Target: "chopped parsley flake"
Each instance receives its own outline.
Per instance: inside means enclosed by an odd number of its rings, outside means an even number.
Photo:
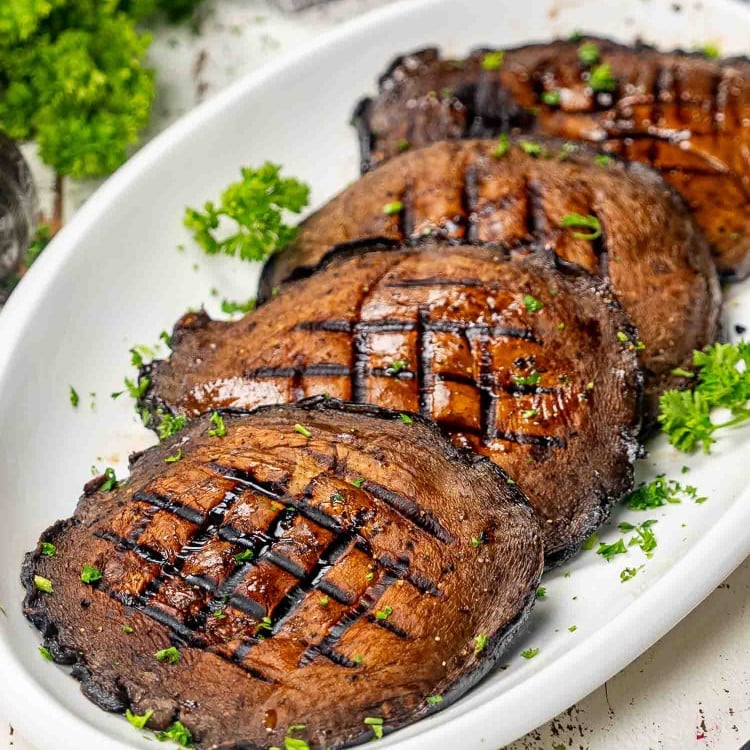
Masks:
[[[134,400],[139,400],[143,397],[150,386],[151,382],[149,377],[141,377],[136,381],[125,377],[124,383],[128,393]],[[117,398],[122,392],[112,393],[112,398]]]
[[[307,438],[311,438],[312,434],[309,429],[302,425],[298,423],[294,425],[294,430],[298,433]]]
[[[135,631],[134,630],[131,626],[127,625],[122,625],[122,631],[127,634],[131,634]]]
[[[405,139],[399,139],[396,144],[396,147],[399,153],[402,153],[408,151],[410,147],[409,141]]]
[[[681,451],[692,452],[700,447],[708,454],[715,440],[714,434],[717,430],[737,425],[750,419],[750,342],[715,344],[693,354],[693,364],[696,369],[696,383],[691,391],[669,390],[660,397],[660,412],[658,419],[671,444]],[[723,422],[714,422],[710,413],[716,408],[723,408],[730,411],[731,417]]]
[[[443,702],[443,696],[438,694],[436,695],[429,696],[425,699],[428,706],[435,706]]]
[[[48,579],[38,575],[34,575],[34,584],[36,589],[44,593],[51,594],[53,593],[53,586],[52,582]]]
[[[393,612],[393,608],[389,606],[385,606],[382,610],[377,610],[375,613],[375,619],[383,621],[388,619]]]
[[[389,367],[385,369],[385,374],[391,378],[407,368],[408,364],[406,360],[401,359],[397,359],[392,361]]]
[[[160,741],[165,741],[170,740],[182,747],[190,747],[192,742],[192,736],[188,729],[179,721],[175,721],[167,730],[157,733],[156,738]]]
[[[309,750],[309,746],[307,742],[303,739],[286,736],[284,742],[285,746],[285,750]],[[290,731],[292,731],[290,727]]]
[[[541,95],[541,99],[543,103],[549,106],[559,106],[561,97],[559,90],[551,90],[549,91],[544,91]]]
[[[165,463],[174,463],[180,461],[183,457],[183,452],[181,446],[176,453],[165,458]]]
[[[55,556],[57,550],[56,546],[52,543],[48,542],[43,542],[41,545],[41,554],[47,557],[51,557]]]
[[[261,260],[286,246],[296,238],[299,230],[283,222],[283,212],[300,213],[309,201],[309,186],[293,178],[281,178],[281,166],[267,161],[259,169],[241,168],[241,180],[228,186],[222,194],[218,206],[209,201],[204,204],[202,212],[193,208],[186,208],[184,224],[192,233],[196,242],[208,254],[223,253],[246,260]],[[220,237],[217,230],[231,224],[232,230]]]
[[[616,90],[617,86],[617,82],[613,75],[610,64],[605,63],[595,67],[591,72],[588,83],[592,90],[597,93],[606,92],[612,92]]]
[[[590,228],[591,232],[572,231],[572,236],[577,239],[588,240],[592,241],[602,236],[602,230],[601,223],[597,217],[590,215],[583,215],[576,213],[569,213],[562,217],[561,224],[565,228],[578,227]]]
[[[639,571],[644,567],[642,566],[637,568],[633,567],[627,567],[623,569],[620,573],[620,578],[621,582],[625,582],[630,580],[636,576]]]
[[[366,717],[363,723],[371,728],[376,739],[381,739],[383,736],[383,719],[378,717]]]
[[[153,715],[155,711],[151,710],[142,715],[138,715],[131,712],[130,709],[127,709],[125,715],[128,722],[137,729],[141,730],[145,728],[149,720]]]
[[[538,416],[539,413],[537,408],[533,408],[522,411],[522,417],[525,419],[532,419]]]
[[[172,664],[177,664],[180,660],[180,655],[179,650],[173,646],[159,651],[154,654],[154,655],[157,660],[163,662],[168,662]]]
[[[719,46],[716,43],[710,42],[705,44],[701,47],[699,51],[708,59],[715,59],[719,58],[721,54]]]
[[[365,480],[363,477],[359,477],[354,479],[351,483],[354,487],[361,488],[365,482]]]
[[[544,303],[529,294],[524,294],[523,299],[524,305],[527,311],[534,313],[542,309],[544,307]]]
[[[49,661],[53,661],[52,656],[48,648],[47,648],[43,646],[39,646],[38,650],[40,654],[45,660]]]
[[[539,586],[536,591],[535,596],[536,599],[540,599],[545,598],[546,594],[546,589],[547,588]]]
[[[254,558],[254,553],[251,549],[246,549],[241,552],[233,556],[236,563],[241,564],[249,561]]]
[[[224,437],[226,434],[226,427],[222,418],[218,412],[214,411],[211,416],[210,421],[213,426],[214,427],[208,430],[208,435],[212,437]]]
[[[330,495],[330,500],[335,504],[344,504],[345,500],[344,496],[340,492],[336,491]]]
[[[329,605],[330,601],[329,597],[326,595],[324,595],[319,598],[319,602],[322,607],[326,607]]]
[[[246,314],[254,310],[256,306],[256,297],[252,297],[243,302],[224,299],[221,302],[221,311],[226,314],[230,314],[241,313]]]
[[[499,51],[487,52],[482,59],[482,68],[487,71],[496,71],[501,68],[504,60],[504,51],[500,50]]]
[[[106,467],[104,474],[105,480],[99,489],[102,491],[112,491],[116,489],[120,484],[116,477],[114,469],[110,467]]]
[[[69,397],[72,408],[77,408],[79,404],[80,400],[79,395],[76,390],[73,386],[69,386]]]
[[[626,548],[623,540],[620,539],[612,544],[600,543],[596,552],[607,560],[607,562],[611,561],[615,555],[626,553]]]
[[[585,540],[582,546],[582,550],[592,550],[596,544],[598,540],[598,533],[593,533]]]
[[[182,430],[185,426],[188,418],[184,415],[173,415],[166,413],[162,410],[157,410],[157,416],[159,417],[158,434],[160,440],[164,440]]]
[[[645,510],[660,507],[668,503],[677,504],[681,502],[683,497],[694,500],[698,504],[705,502],[708,498],[698,496],[697,488],[689,485],[683,485],[673,480],[669,480],[663,475],[659,475],[651,482],[643,484],[624,498],[624,502],[630,510]]]
[[[526,659],[531,659],[535,657],[539,653],[540,649],[538,648],[530,648],[521,652],[521,656]]]
[[[393,201],[388,203],[383,206],[383,213],[387,215],[394,215],[400,213],[403,209],[403,203],[400,201]]]
[[[618,331],[616,335],[619,342],[625,343],[629,341],[628,335],[621,331]]]
[[[535,386],[539,384],[541,379],[540,373],[536,371],[532,371],[529,375],[512,375],[512,378],[515,383],[522,386]]]
[[[577,630],[577,626],[576,625],[572,625],[568,627],[568,631],[571,632],[571,633],[576,631]]]
[[[526,154],[535,158],[538,157],[542,157],[546,155],[546,151],[540,144],[525,140],[519,141],[519,146]]]
[[[472,537],[471,539],[471,543],[472,545],[475,549],[486,543],[486,541],[483,535],[478,536],[480,537]]]
[[[84,564],[80,576],[80,580],[87,584],[92,584],[102,579],[102,574],[99,569],[89,564]]]
[[[410,416],[404,413],[400,413],[399,416],[403,423],[408,424],[412,424],[414,419]]]
[[[271,631],[273,626],[272,619],[268,616],[266,616],[261,619],[261,621],[255,625],[255,631],[256,635],[262,630]]]
[[[474,654],[477,655],[483,651],[486,647],[488,643],[488,637],[483,634],[479,634],[474,638],[475,644]]]
[[[492,152],[492,156],[496,158],[501,158],[505,156],[508,152],[510,148],[509,137],[507,133],[500,134],[500,136],[497,144]]]
[[[612,161],[612,157],[605,154],[600,154],[595,157],[595,163],[600,166],[605,167],[609,165]]]
[[[131,365],[135,367],[141,367],[148,360],[150,360],[156,357],[156,351],[152,348],[145,345],[136,345],[129,350],[131,357]]]
[[[584,65],[589,66],[596,64],[599,60],[600,54],[599,48],[594,42],[584,42],[578,49],[578,58]]]
[[[658,521],[650,519],[637,526],[626,522],[619,523],[619,530],[623,532],[633,531],[636,535],[628,541],[628,546],[638,545],[647,556],[651,558],[653,550],[657,547],[657,540],[650,528]]]

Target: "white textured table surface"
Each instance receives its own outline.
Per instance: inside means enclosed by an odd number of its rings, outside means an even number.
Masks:
[[[572,748],[583,750],[684,750],[738,750],[750,737],[750,560],[745,563],[672,632],[605,685],[537,731],[509,746],[506,750],[556,750]],[[280,52],[307,41],[337,23],[383,3],[383,0],[341,0],[328,6],[292,16],[284,16],[261,0],[209,0],[209,14],[198,37],[185,28],[164,28],[157,32],[151,58],[158,71],[159,94],[150,133],[155,133],[242,74],[259,67]],[[12,729],[12,717],[5,717],[0,706],[0,750],[49,750],[32,748]],[[65,213],[68,218],[96,187],[95,182],[65,186]],[[52,177],[35,161],[34,168],[45,205],[51,200]]]

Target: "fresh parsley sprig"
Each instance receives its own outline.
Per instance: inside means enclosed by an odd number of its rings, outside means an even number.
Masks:
[[[717,430],[734,426],[750,419],[750,342],[740,342],[736,344],[715,344],[702,351],[695,351],[693,358],[695,384],[691,391],[670,390],[661,395],[659,421],[671,444],[681,451],[692,452],[701,447],[705,453],[710,453],[711,447],[716,441],[714,435]],[[712,417],[712,411],[718,408],[728,409],[732,417],[724,421],[715,422]],[[686,374],[681,368],[676,374]]]
[[[192,233],[197,243],[209,254],[223,253],[251,261],[262,260],[277,251],[285,247],[296,238],[298,230],[284,222],[283,212],[300,213],[309,202],[309,186],[293,178],[282,178],[280,165],[267,162],[257,169],[246,167],[241,169],[242,180],[229,185],[223,192],[218,205],[210,201],[206,202],[202,211],[192,208],[186,208],[184,224]],[[222,229],[229,227],[228,232],[220,231],[220,224]]]

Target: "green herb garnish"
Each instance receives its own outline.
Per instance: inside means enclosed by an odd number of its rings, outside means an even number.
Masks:
[[[388,619],[394,610],[390,606],[386,606],[381,610],[377,610],[375,613],[375,619],[383,621]]]
[[[535,158],[538,157],[546,156],[546,150],[540,144],[525,140],[521,140],[518,145],[526,154]]]
[[[621,582],[625,582],[632,579],[637,575],[638,571],[642,569],[643,565],[637,568],[633,567],[627,567],[623,569],[620,573],[620,578]]]
[[[41,543],[41,554],[47,557],[51,557],[55,556],[57,550],[56,546],[52,543],[46,542]]]
[[[226,314],[230,314],[241,313],[246,314],[254,310],[256,306],[256,297],[252,297],[243,302],[224,299],[221,302],[221,311]]]
[[[87,584],[92,584],[102,579],[102,572],[97,568],[88,564],[84,564],[80,576],[81,581]]]
[[[378,717],[366,717],[363,723],[371,728],[376,739],[381,739],[383,736],[383,719]]]
[[[163,662],[168,662],[172,664],[177,664],[180,660],[180,655],[179,650],[173,646],[156,652],[154,655],[157,660]]]
[[[600,166],[605,167],[609,165],[612,161],[612,157],[605,154],[600,154],[595,157],[595,163]]]
[[[507,133],[500,134],[500,136],[497,144],[492,152],[492,156],[496,158],[501,158],[505,156],[508,152],[510,148],[509,137]]]
[[[576,213],[569,213],[562,217],[561,221],[561,225],[566,228],[575,227],[584,227],[592,230],[588,232],[573,231],[572,236],[577,239],[588,240],[594,240],[599,238],[602,234],[602,229],[600,221],[597,217],[590,215],[583,215]]]
[[[551,90],[542,92],[541,97],[541,101],[549,106],[559,106],[561,98],[559,90]]]
[[[388,203],[383,206],[383,213],[387,215],[394,215],[400,213],[403,209],[403,203],[400,201],[393,201]]]
[[[361,488],[365,482],[365,480],[363,477],[359,477],[352,480],[351,484],[355,487],[357,488]]]
[[[482,68],[487,71],[495,71],[501,69],[504,59],[504,51],[500,50],[486,53],[482,59]]]
[[[294,430],[298,433],[307,438],[311,438],[312,434],[309,429],[302,425],[298,423],[294,425]]]
[[[443,702],[443,696],[438,694],[429,696],[425,699],[428,706],[435,706]]]
[[[403,423],[408,424],[412,424],[414,419],[410,416],[404,413],[400,413],[399,416]]]
[[[571,632],[571,633],[576,631],[577,630],[577,626],[576,625],[572,625],[568,627],[568,631]]]
[[[271,631],[273,626],[272,620],[269,616],[265,616],[257,623],[255,627],[255,631],[256,635],[262,630]]]
[[[539,586],[536,591],[535,596],[536,599],[540,599],[545,598],[546,594],[546,589],[547,588]]]
[[[183,747],[190,747],[192,742],[192,736],[188,729],[179,721],[175,721],[167,730],[157,733],[156,738],[160,741],[165,741],[170,740]]]
[[[128,722],[137,729],[141,730],[145,728],[149,720],[154,714],[153,709],[142,715],[138,715],[131,712],[130,709],[126,709],[125,716]]]
[[[226,427],[222,418],[218,412],[214,411],[211,416],[210,421],[213,427],[208,430],[208,435],[212,437],[224,437],[226,434]]]
[[[474,638],[475,644],[474,654],[477,655],[483,651],[486,647],[488,643],[488,637],[483,634],[479,634]]]
[[[251,549],[246,549],[241,552],[233,556],[236,563],[241,564],[249,561],[254,558],[254,553]]]
[[[523,299],[524,304],[527,311],[532,312],[537,312],[544,307],[544,303],[529,294],[524,294]]]
[[[740,342],[736,344],[714,344],[701,352],[695,351],[693,357],[696,380],[694,388],[688,391],[669,390],[661,396],[659,420],[672,445],[685,452],[692,452],[700,446],[708,454],[715,440],[714,434],[717,430],[737,425],[750,419],[750,342]],[[712,420],[711,413],[714,408],[724,408],[730,411],[732,418],[718,423]]]
[[[407,360],[397,359],[392,361],[389,367],[385,369],[385,374],[391,378],[407,368],[408,364]]]
[[[405,139],[399,139],[396,143],[397,152],[402,153],[408,151],[410,147],[409,141]]]
[[[69,397],[72,408],[77,408],[79,404],[80,400],[79,394],[77,392],[75,388],[71,385],[69,388]]]
[[[578,58],[584,65],[589,66],[593,65],[599,61],[600,52],[598,46],[592,42],[584,42],[578,49]]]
[[[516,384],[523,386],[535,386],[539,384],[541,378],[540,373],[534,370],[527,375],[517,375],[513,374],[511,377]]]
[[[592,550],[596,544],[598,540],[598,533],[593,533],[586,539],[582,546],[582,550]]]
[[[172,436],[184,428],[187,423],[187,417],[184,415],[173,415],[166,413],[162,410],[158,410],[157,415],[159,418],[159,424],[157,429],[159,438],[162,441]]]
[[[610,544],[600,543],[598,549],[596,550],[597,554],[601,555],[607,562],[611,561],[613,557],[619,554],[623,554],[627,551],[623,540],[621,539],[616,542]]]
[[[716,59],[720,57],[721,53],[719,46],[715,43],[709,42],[700,47],[699,50],[707,59]]]
[[[127,625],[122,625],[121,627],[123,632],[127,634],[131,634],[135,631],[134,630],[131,626]]]
[[[613,75],[610,64],[605,63],[595,67],[591,72],[588,83],[592,90],[597,93],[608,92],[612,92],[616,90],[617,86],[617,82]]]
[[[223,253],[246,260],[259,261],[284,248],[296,238],[299,229],[288,225],[283,221],[283,212],[300,213],[309,201],[309,186],[293,178],[281,178],[281,166],[267,161],[258,170],[247,167],[241,169],[242,180],[228,186],[222,194],[218,206],[210,201],[204,204],[203,211],[187,207],[183,223],[191,231],[196,242],[209,254]],[[220,224],[232,223],[234,232],[220,238],[216,232]]]
[[[540,649],[538,648],[530,648],[521,652],[521,656],[526,659],[531,659],[535,657],[539,653]]]
[[[119,484],[120,484],[116,477],[115,470],[111,467],[107,467],[104,472],[105,480],[100,487],[100,491],[112,491],[118,488]]]
[[[628,546],[638,545],[648,557],[652,557],[652,551],[657,547],[657,541],[655,536],[651,530],[651,526],[657,523],[657,520],[649,519],[638,525],[634,525],[627,522],[620,522],[619,527],[620,531],[624,532],[633,531],[636,535],[630,539]]]
[[[165,458],[165,463],[174,463],[180,461],[183,457],[183,452],[181,446],[176,453]]]
[[[696,487],[689,485],[683,485],[673,480],[667,480],[663,474],[658,476],[651,482],[642,484],[635,490],[625,497],[624,501],[629,509],[636,510],[645,510],[660,507],[668,503],[677,504],[681,502],[681,495],[698,503],[703,503],[708,498],[698,496]]]

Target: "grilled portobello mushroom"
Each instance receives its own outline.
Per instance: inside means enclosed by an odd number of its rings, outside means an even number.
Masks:
[[[210,320],[205,313],[189,313],[174,328],[171,358],[149,364],[140,377],[150,379],[143,404],[158,416],[160,411],[192,417],[222,407],[250,408],[267,403],[289,402],[319,394],[411,412],[435,419],[460,447],[472,448],[496,461],[522,487],[542,521],[548,565],[558,563],[577,551],[585,538],[606,518],[610,504],[631,487],[639,418],[640,375],[635,349],[636,333],[605,285],[574,264],[556,270],[556,255],[543,251],[510,260],[492,249],[430,245],[419,249],[366,248],[369,252],[342,252],[311,277],[289,285],[275,298],[241,320],[230,323]]]
[[[162,729],[179,720],[200,747],[227,750],[284,746],[285,735],[304,740],[315,748],[336,748],[406,725],[455,701],[490,669],[531,610],[544,562],[539,527],[523,495],[491,461],[457,452],[430,423],[415,415],[406,424],[396,412],[317,399],[299,405],[262,408],[250,414],[225,413],[196,420],[181,433],[136,457],[128,482],[112,488],[104,475],[89,483],[73,517],[49,528],[24,563],[25,614],[44,635],[46,648],[57,663],[71,664],[86,696],[107,711],[150,714],[147,728]]]
[[[646,45],[624,46],[602,38],[589,37],[578,40],[529,45],[503,51],[477,50],[464,60],[443,59],[434,47],[398,58],[380,79],[378,96],[360,103],[353,118],[361,141],[363,171],[374,167],[408,148],[414,148],[438,141],[492,136],[514,130],[595,142],[607,151],[654,167],[683,195],[711,243],[718,269],[725,277],[741,279],[750,272],[750,61],[743,59],[711,60],[699,54],[679,52],[662,53]]]
[[[601,165],[594,150],[549,139],[511,139],[506,150],[495,141],[468,141],[438,144],[399,156],[349,187],[304,222],[297,242],[268,262],[261,284],[262,299],[286,280],[312,273],[333,246],[362,238],[383,237],[418,245],[427,236],[450,244],[499,245],[514,253],[550,245],[561,258],[609,280],[618,299],[637,328],[645,348],[639,353],[646,376],[646,412],[649,423],[658,411],[658,397],[665,389],[680,387],[684,379],[672,374],[673,369],[691,367],[693,349],[701,349],[715,339],[720,321],[721,291],[707,245],[681,200],[656,173],[642,165],[614,161]],[[601,234],[585,226],[563,226],[575,213],[586,217],[601,228]]]

